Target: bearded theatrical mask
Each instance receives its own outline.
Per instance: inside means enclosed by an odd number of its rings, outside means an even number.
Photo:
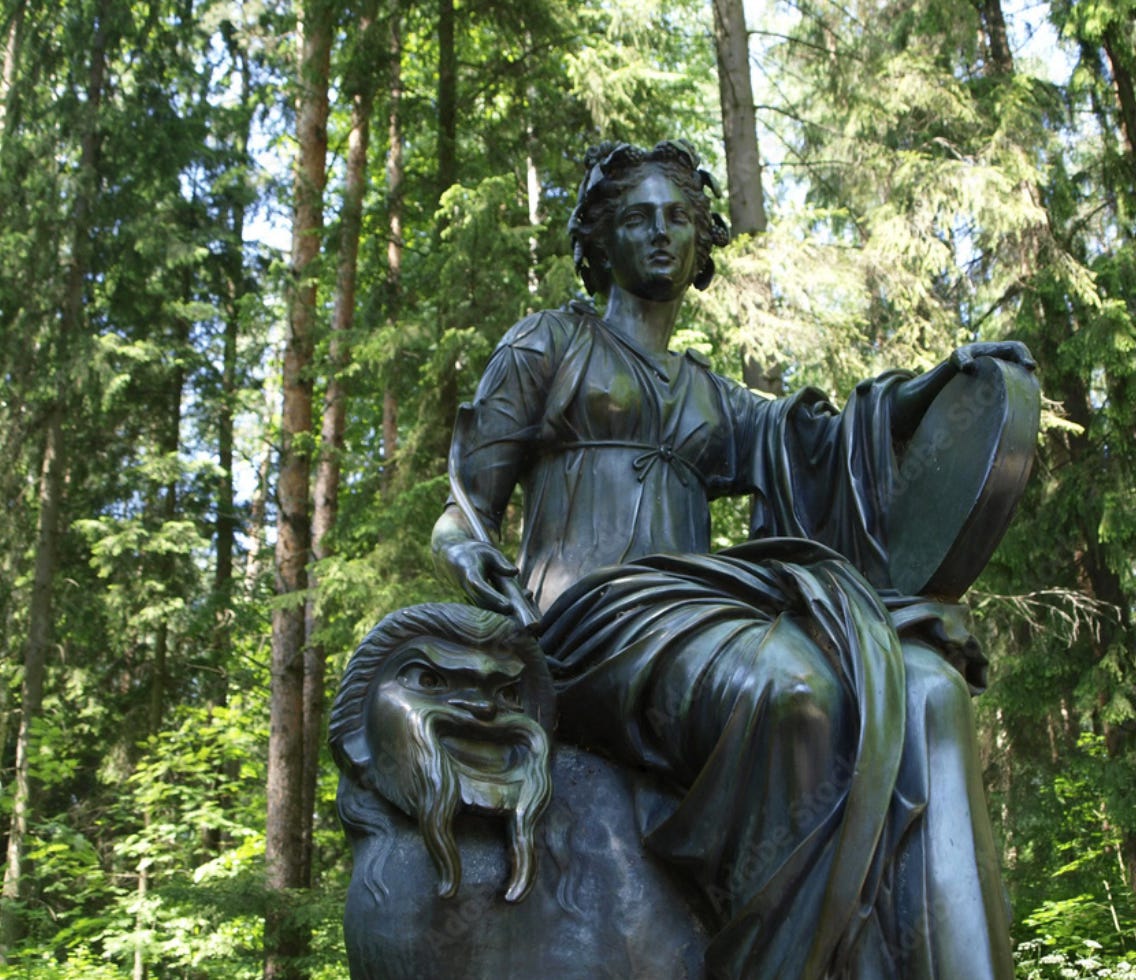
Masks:
[[[451,898],[460,885],[461,859],[452,824],[462,807],[502,816],[508,823],[512,871],[505,898],[517,902],[532,888],[535,870],[535,824],[550,800],[549,737],[537,718],[548,713],[527,673],[536,670],[539,659],[531,658],[527,667],[514,643],[464,642],[447,629],[445,637],[426,635],[405,639],[376,663],[358,710],[360,726],[338,746],[337,757],[346,756],[358,773],[360,783],[417,820],[427,847],[440,873],[439,894]]]

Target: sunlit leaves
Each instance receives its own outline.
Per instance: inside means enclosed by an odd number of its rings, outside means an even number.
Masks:
[[[718,113],[714,84],[713,49],[709,39],[709,6],[701,3],[621,0],[580,10],[580,24],[587,41],[566,54],[567,75],[577,96],[584,102],[597,128],[606,137],[648,144],[679,134],[702,145],[721,139],[708,125]],[[658,106],[669,103],[666,113],[659,113]]]

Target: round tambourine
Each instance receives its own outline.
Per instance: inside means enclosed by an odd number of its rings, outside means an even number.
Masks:
[[[893,586],[905,594],[959,598],[982,571],[1008,526],[1032,469],[1040,418],[1040,390],[1035,374],[1018,364],[984,356],[975,361],[976,373],[956,375],[938,394],[917,429],[898,454],[893,494],[887,513],[890,574]]]

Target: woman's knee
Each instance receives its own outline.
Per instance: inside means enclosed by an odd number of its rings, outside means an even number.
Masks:
[[[908,713],[917,712],[932,721],[942,720],[950,723],[972,719],[971,695],[965,680],[960,673],[933,650],[922,645],[904,644],[904,655],[906,667]]]
[[[844,713],[842,691],[834,678],[819,670],[779,673],[773,679],[769,693],[769,707],[777,727],[798,731],[803,734],[826,735],[841,728]]]

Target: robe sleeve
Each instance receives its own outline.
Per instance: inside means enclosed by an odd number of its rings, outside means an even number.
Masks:
[[[541,312],[519,321],[506,333],[491,356],[480,381],[468,420],[455,431],[455,440],[459,440],[459,471],[467,494],[487,528],[497,535],[512,492],[537,453],[545,406],[572,327],[571,319],[554,312]]]
[[[765,402],[760,417],[747,427],[753,434],[747,466],[754,493],[750,538],[803,537],[827,545],[853,563],[877,588],[891,588],[888,566],[887,510],[894,493],[895,448],[893,444],[891,410],[893,388],[911,376],[909,372],[891,372],[857,386],[842,411],[837,411],[820,391],[810,388],[776,402]]]

